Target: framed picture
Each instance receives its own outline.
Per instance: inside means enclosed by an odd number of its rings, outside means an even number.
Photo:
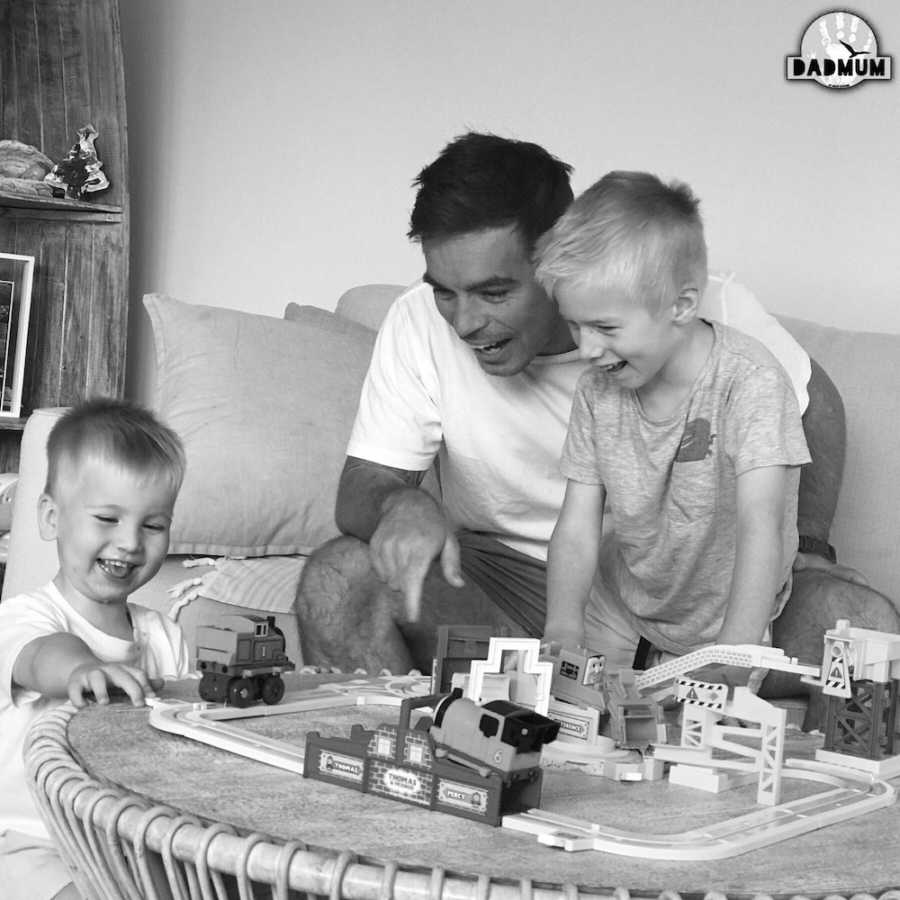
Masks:
[[[33,276],[35,257],[29,256],[0,253],[0,417],[20,417]]]

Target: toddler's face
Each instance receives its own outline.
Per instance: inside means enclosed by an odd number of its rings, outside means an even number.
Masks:
[[[156,574],[166,556],[173,509],[177,492],[165,474],[137,472],[96,458],[88,458],[78,466],[66,465],[61,468],[54,498],[42,497],[41,520],[43,537],[56,538],[65,597],[77,608],[84,601],[89,605],[123,603],[127,597]]]

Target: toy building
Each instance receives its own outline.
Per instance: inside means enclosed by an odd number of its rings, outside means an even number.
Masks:
[[[353,725],[349,738],[325,737],[314,731],[307,735],[303,775],[308,777],[430,809],[499,826],[504,815],[540,806],[542,771],[540,767],[541,748],[557,736],[559,724],[533,711],[502,700],[479,706],[456,690],[447,696],[433,695],[403,700],[398,725],[384,724],[373,730]],[[434,708],[434,721],[426,717],[410,728],[412,709],[425,706]]]

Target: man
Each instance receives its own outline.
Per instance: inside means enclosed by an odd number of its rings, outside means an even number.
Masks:
[[[562,502],[565,482],[557,469],[576,381],[586,365],[554,303],[534,280],[533,245],[571,203],[570,167],[533,144],[472,132],[451,142],[419,176],[409,236],[421,243],[426,265],[423,283],[409,290],[393,305],[380,332],[362,395],[337,496],[336,521],[344,536],[321,547],[307,565],[297,598],[305,660],[313,664],[401,671],[429,668],[436,624],[489,624],[499,632],[541,637],[546,606],[546,548]],[[843,462],[843,421],[840,400],[828,377],[804,353],[749,292],[727,279],[712,278],[701,314],[730,322],[765,343],[789,371],[802,409],[810,396],[805,428],[817,476],[801,481],[800,533],[814,550],[826,549]],[[808,610],[799,582],[812,570],[821,589],[821,568],[804,556],[804,564],[791,602],[798,621],[775,639],[788,652],[814,661],[821,652],[821,631],[835,623],[833,603]],[[900,631],[900,620],[885,597],[840,578],[840,605],[857,624]],[[440,476],[442,503],[423,488],[423,478],[436,459]],[[857,608],[878,606],[877,623],[858,621]]]

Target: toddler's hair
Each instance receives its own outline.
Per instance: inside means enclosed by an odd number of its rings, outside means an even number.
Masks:
[[[174,431],[160,422],[152,412],[133,402],[105,397],[96,397],[74,406],[59,419],[50,432],[47,444],[48,471],[45,492],[52,496],[58,485],[59,470],[63,462],[78,463],[89,456],[99,457],[113,464],[142,473],[160,473],[169,478],[175,490],[179,489],[183,480],[186,466],[184,450],[180,439]]]
[[[675,299],[684,286],[689,284],[703,293],[707,279],[707,254],[698,200],[686,184],[675,181],[666,184],[654,175],[644,172],[614,171],[606,175],[580,195],[556,224],[537,244],[535,254],[537,280],[551,296],[560,281],[587,283],[601,291],[605,288],[621,288],[656,311]]]

